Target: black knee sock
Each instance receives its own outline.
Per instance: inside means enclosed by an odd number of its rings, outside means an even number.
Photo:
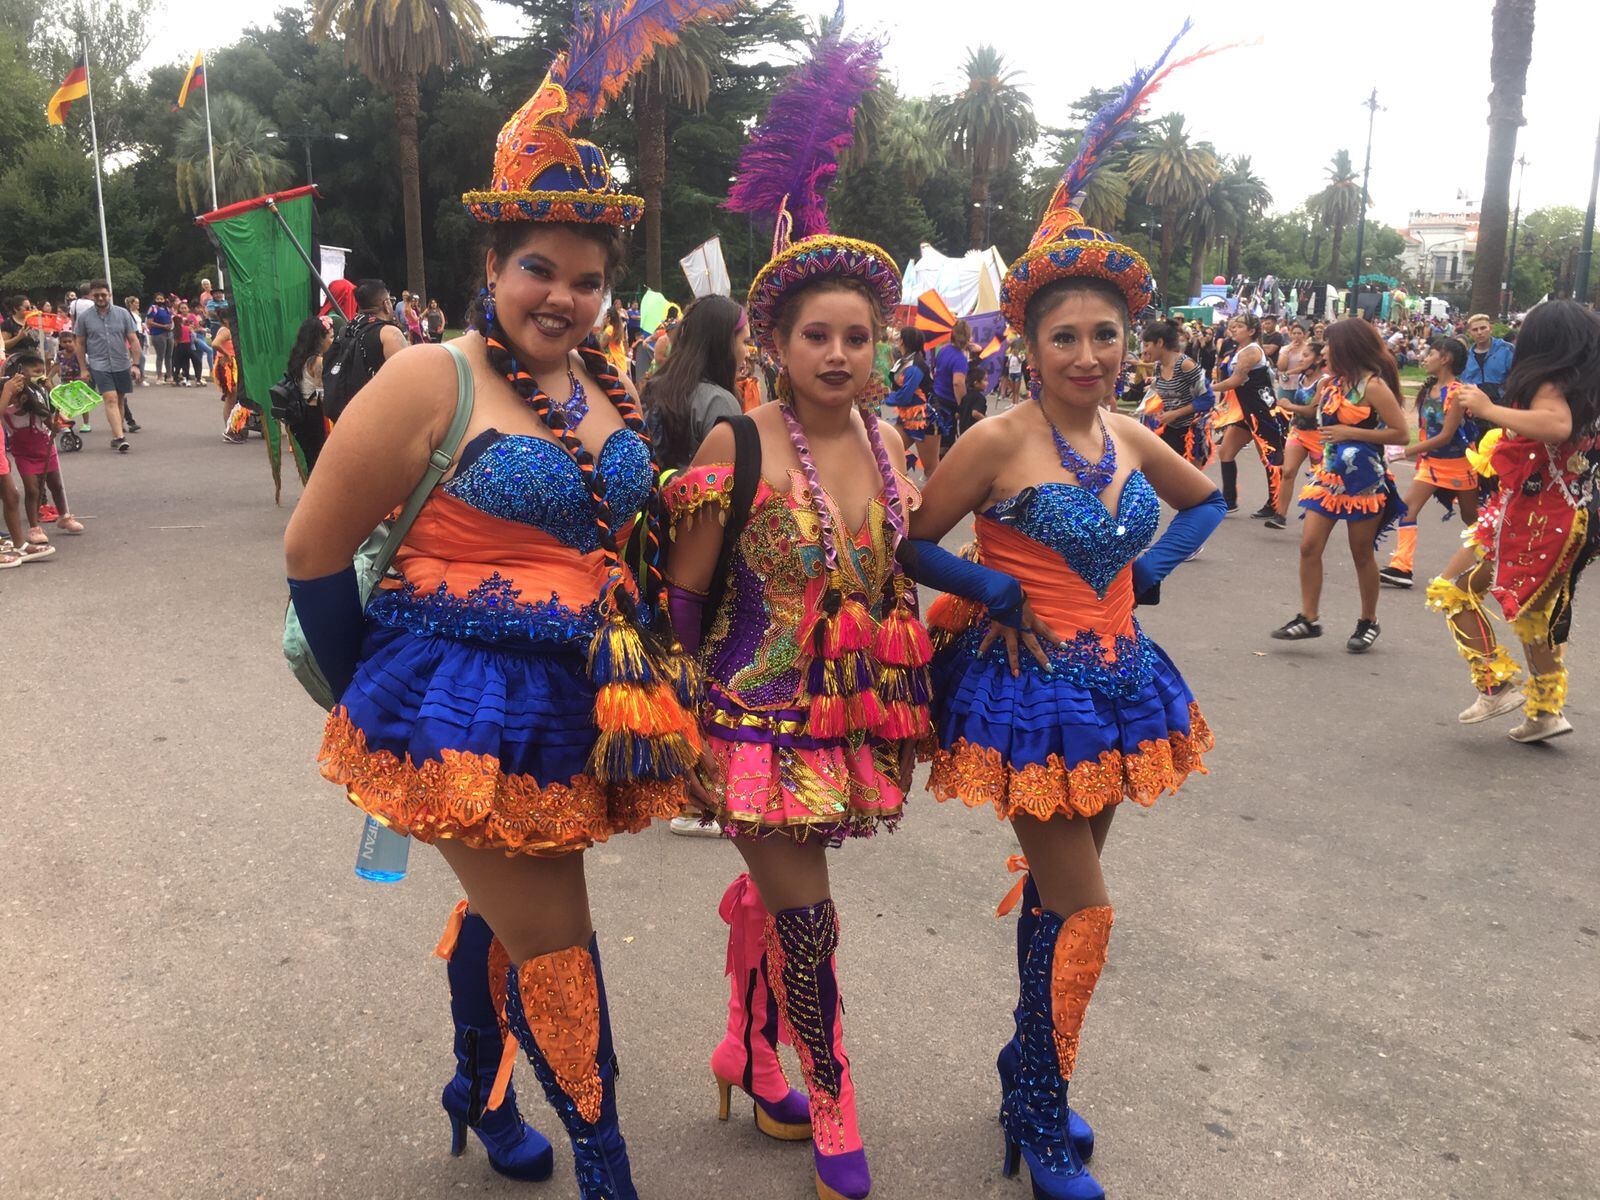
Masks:
[[[1222,489],[1226,505],[1229,509],[1237,507],[1237,463],[1233,461],[1222,461],[1220,465],[1222,484]]]

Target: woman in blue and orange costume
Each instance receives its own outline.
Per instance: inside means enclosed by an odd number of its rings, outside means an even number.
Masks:
[[[1455,399],[1469,414],[1500,429],[1491,457],[1498,486],[1467,535],[1467,543],[1427,589],[1428,606],[1446,615],[1459,652],[1467,660],[1478,697],[1458,718],[1463,723],[1476,723],[1517,709],[1516,665],[1496,636],[1483,601],[1492,594],[1521,644],[1529,673],[1522,689],[1523,722],[1508,732],[1513,741],[1534,744],[1572,731],[1564,710],[1569,674],[1562,658],[1569,635],[1577,579],[1595,553],[1600,530],[1596,517],[1600,443],[1600,316],[1573,301],[1552,299],[1531,309],[1518,336],[1515,360],[1498,403],[1476,386],[1462,385]]]
[[[711,432],[691,469],[667,487],[675,534],[668,572],[675,623],[683,644],[696,647],[706,686],[701,727],[724,787],[710,808],[748,867],[723,896],[730,992],[725,1035],[710,1057],[725,1120],[734,1088],[751,1095],[757,1128],[775,1138],[812,1142],[817,1195],[825,1200],[868,1197],[871,1180],[843,1032],[840,917],[832,900],[828,850],[898,823],[917,743],[926,733],[930,642],[916,615],[914,588],[894,563],[916,491],[899,470],[905,446],[865,402],[874,392],[874,347],[899,296],[900,273],[881,247],[829,234],[818,181],[848,142],[854,104],[875,76],[878,47],[832,34],[787,80],[744,155],[729,207],[778,217],[773,259],[756,276],[747,299],[751,328],[763,350],[782,363],[775,403]],[[791,1090],[776,1057],[780,1038],[795,1047],[807,1092]]]
[[[580,1194],[587,1200],[635,1200],[618,1114],[616,1053],[584,875],[585,848],[681,810],[685,778],[700,758],[691,665],[670,637],[660,573],[665,520],[645,426],[627,389],[603,354],[583,346],[622,260],[620,227],[637,221],[643,201],[618,191],[601,150],[568,134],[574,121],[594,115],[628,66],[605,52],[631,14],[617,9],[574,32],[570,49],[498,135],[491,188],[463,196],[469,215],[487,226],[486,287],[471,332],[450,345],[411,347],[388,362],[338,422],[285,536],[291,595],[312,650],[339,699],[325,727],[322,773],[386,826],[438,847],[468,896],[439,949],[449,956],[459,1069],[444,1097],[458,1152],[470,1126],[500,1171],[527,1179],[551,1174],[551,1147],[517,1117],[508,1082],[519,1042],[570,1138]],[[403,501],[453,425],[458,369],[469,369],[475,404],[447,479],[425,502],[384,581],[363,609],[349,557],[368,531]],[[617,549],[637,521],[644,521],[644,566],[636,579]]]
[[[892,366],[892,389],[885,403],[896,410],[896,423],[904,439],[910,443],[908,458],[913,454],[919,459],[926,479],[937,467],[940,455],[940,437],[928,435],[934,428],[931,413],[931,370],[925,352],[925,333],[909,325],[901,328],[897,334],[902,354]]]
[[[1301,466],[1309,461],[1313,470],[1320,466],[1322,459],[1322,439],[1315,395],[1317,385],[1326,372],[1325,347],[1321,341],[1305,338],[1304,327],[1292,325],[1292,342],[1280,352],[1280,360],[1288,361],[1288,367],[1280,372],[1279,409],[1287,415],[1289,424],[1276,512],[1263,523],[1268,529],[1279,530],[1286,528],[1288,513]]]
[[[1422,361],[1428,373],[1416,402],[1419,440],[1404,448],[1403,457],[1417,461],[1414,479],[1404,498],[1405,512],[1398,524],[1398,546],[1392,558],[1379,574],[1383,584],[1407,589],[1412,588],[1418,518],[1431,495],[1458,503],[1462,520],[1469,526],[1477,520],[1478,478],[1466,455],[1472,441],[1465,412],[1457,400],[1460,373],[1468,361],[1467,347],[1460,339],[1440,336],[1432,339]],[[1450,504],[1445,518],[1455,507]]]
[[[1222,497],[1202,473],[1138,421],[1102,410],[1121,369],[1130,319],[1153,303],[1154,283],[1144,258],[1105,233],[1086,226],[1073,205],[1103,155],[1169,72],[1172,45],[1154,66],[1141,70],[1091,123],[1029,249],[1009,270],[1001,290],[1001,311],[1024,335],[1034,370],[1035,398],[980,423],[956,445],[926,487],[903,556],[914,578],[947,592],[929,613],[937,644],[933,673],[937,745],[930,782],[936,797],[992,806],[1013,828],[1029,865],[1017,942],[1019,987],[1015,1034],[998,1058],[1007,1174],[1026,1164],[1036,1198],[1096,1200],[1105,1194],[1083,1162],[1093,1150],[1093,1132],[1067,1105],[1086,1011],[1106,959],[1113,915],[1100,858],[1117,805],[1128,798],[1147,806],[1198,769],[1213,740],[1187,683],[1132,616],[1137,597],[1154,602],[1164,576],[1195,553],[1224,517]],[[969,513],[976,513],[977,562],[960,559],[936,542]],[[1159,540],[1160,499],[1179,511]]]
[[[1236,348],[1219,366],[1219,379],[1215,386],[1216,392],[1231,394],[1239,419],[1225,422],[1218,452],[1224,498],[1230,512],[1238,510],[1237,457],[1247,444],[1254,444],[1262,463],[1268,483],[1268,499],[1251,517],[1266,520],[1274,516],[1282,482],[1282,469],[1285,440],[1283,426],[1276,412],[1270,365],[1259,341],[1259,318],[1245,311],[1234,315],[1228,322],[1228,333]]]
[[[1385,457],[1384,446],[1408,444],[1410,431],[1399,402],[1400,386],[1397,365],[1374,328],[1358,316],[1337,321],[1327,328],[1325,351],[1328,371],[1318,383],[1315,396],[1324,457],[1300,495],[1303,523],[1299,556],[1300,612],[1270,634],[1276,640],[1299,641],[1322,636],[1319,614],[1323,577],[1323,554],[1334,529],[1343,522],[1357,577],[1361,614],[1345,648],[1351,653],[1366,653],[1382,632],[1376,618],[1381,585],[1375,550],[1378,540],[1398,519],[1402,505]]]

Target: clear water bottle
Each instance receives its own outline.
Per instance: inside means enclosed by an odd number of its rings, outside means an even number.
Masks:
[[[368,814],[362,828],[355,869],[357,875],[365,880],[383,883],[399,882],[406,876],[410,838],[387,827]]]

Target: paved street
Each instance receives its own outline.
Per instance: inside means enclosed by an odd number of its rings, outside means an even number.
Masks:
[[[63,466],[86,536],[61,539],[54,560],[0,575],[8,648],[0,902],[0,1197],[574,1197],[569,1153],[525,1063],[518,1070],[525,1114],[558,1142],[556,1180],[521,1186],[493,1175],[476,1143],[454,1161],[437,1095],[452,1067],[444,969],[429,953],[458,891],[438,855],[419,845],[404,883],[373,886],[352,875],[359,817],[314,768],[320,716],[283,667],[276,640],[285,597],[279,540],[299,485],[275,509],[261,443],[223,445],[216,392],[149,387],[134,398],[143,429],[126,457],[110,453],[103,421]],[[1117,917],[1109,966],[1089,1017],[1073,1098],[1099,1133],[1094,1171],[1116,1200],[1293,1200],[1315,1197],[1589,1200],[1600,1195],[1600,895],[1594,751],[1600,717],[1600,578],[1579,597],[1570,715],[1579,732],[1543,749],[1510,744],[1503,723],[1463,729],[1454,715],[1471,697],[1463,665],[1418,591],[1383,595],[1381,642],[1367,658],[1342,650],[1357,613],[1348,557],[1330,547],[1325,639],[1286,649],[1266,635],[1296,609],[1295,538],[1239,516],[1225,523],[1199,561],[1181,568],[1144,624],[1186,673],[1219,737],[1209,774],[1150,810],[1119,815],[1105,859]],[[835,856],[851,1052],[878,1198],[1025,1198],[1027,1183],[1002,1179],[993,1063],[1014,1003],[1013,925],[993,918],[1013,841],[990,813],[937,805],[919,791],[900,832]],[[641,1194],[651,1200],[802,1200],[813,1195],[807,1147],[768,1142],[748,1121],[719,1125],[706,1057],[722,1026],[724,940],[714,907],[737,862],[725,844],[671,837],[661,826],[592,851],[589,868],[624,1073],[620,1100]],[[1430,512],[1420,533],[1419,576],[1442,565],[1456,536]],[[1263,499],[1259,467],[1242,463],[1246,511]]]

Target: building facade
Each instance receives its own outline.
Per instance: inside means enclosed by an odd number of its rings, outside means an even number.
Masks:
[[[1406,272],[1420,280],[1428,291],[1459,290],[1469,287],[1476,251],[1480,212],[1473,210],[1458,212],[1411,212],[1406,228],[1399,231],[1406,244],[1403,260]]]

